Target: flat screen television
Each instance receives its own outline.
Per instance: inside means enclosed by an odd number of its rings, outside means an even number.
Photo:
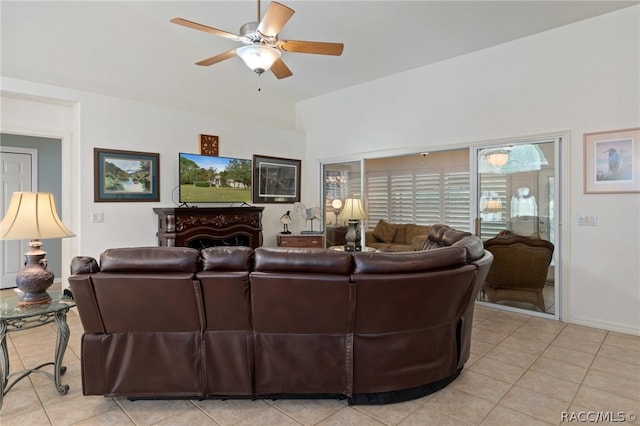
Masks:
[[[181,204],[198,203],[252,203],[252,160],[238,158],[210,156],[185,153],[179,153],[179,200]]]

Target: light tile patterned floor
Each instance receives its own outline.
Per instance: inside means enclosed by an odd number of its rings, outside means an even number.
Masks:
[[[619,412],[640,414],[640,337],[605,331],[497,310],[478,306],[476,310],[470,359],[458,379],[441,391],[418,400],[383,406],[349,406],[342,400],[283,400],[129,401],[123,398],[86,397],[82,395],[79,357],[82,326],[75,310],[69,313],[68,320],[72,334],[65,358],[66,372],[62,382],[71,386],[68,395],[58,395],[49,379],[41,375],[32,375],[22,381],[7,394],[0,415],[1,425],[214,425],[358,425],[535,425],[562,424],[562,412],[572,413],[605,412],[615,416]],[[56,326],[50,325],[10,334],[7,339],[12,371],[52,360]],[[626,423],[640,425],[640,419]]]

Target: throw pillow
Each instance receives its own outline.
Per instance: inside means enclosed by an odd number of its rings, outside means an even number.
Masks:
[[[388,223],[383,220],[380,220],[374,229],[372,234],[376,239],[385,243],[391,243],[395,235],[397,228],[393,225]]]

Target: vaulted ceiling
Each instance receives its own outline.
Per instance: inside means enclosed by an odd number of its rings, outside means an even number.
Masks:
[[[169,23],[171,18],[180,17],[234,33],[244,24],[257,19],[257,1],[42,1],[1,1],[1,71],[3,76],[145,101],[223,116],[290,126],[294,121],[295,103],[328,93],[507,42],[636,4],[638,1],[299,1],[280,0],[296,12],[278,36],[282,39],[340,42],[345,43],[344,53],[339,57],[284,52],[282,58],[294,75],[278,81],[270,72],[258,77],[237,57],[209,67],[195,66],[195,62],[239,46],[238,42]],[[261,6],[263,14],[270,2],[265,0]]]

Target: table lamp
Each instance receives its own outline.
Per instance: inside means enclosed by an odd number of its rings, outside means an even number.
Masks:
[[[338,219],[340,210],[342,206],[342,201],[337,198],[332,201],[331,206],[333,206],[336,223],[335,221],[335,226],[339,226],[339,222]]]
[[[345,251],[350,252],[356,251],[360,246],[357,235],[358,220],[367,218],[363,209],[361,200],[357,198],[347,198],[344,203],[343,209],[342,210],[338,217],[341,220],[348,220],[348,229],[345,238],[346,242],[345,247]]]
[[[46,291],[52,284],[54,279],[54,273],[47,269],[46,252],[41,249],[42,245],[40,239],[63,238],[76,236],[62,222],[57,215],[53,193],[14,192],[6,214],[0,223],[0,240],[31,240],[29,244],[30,250],[24,253],[25,259],[25,267],[16,274],[16,284],[21,293],[19,298],[18,305],[26,305],[46,303],[52,299]]]

